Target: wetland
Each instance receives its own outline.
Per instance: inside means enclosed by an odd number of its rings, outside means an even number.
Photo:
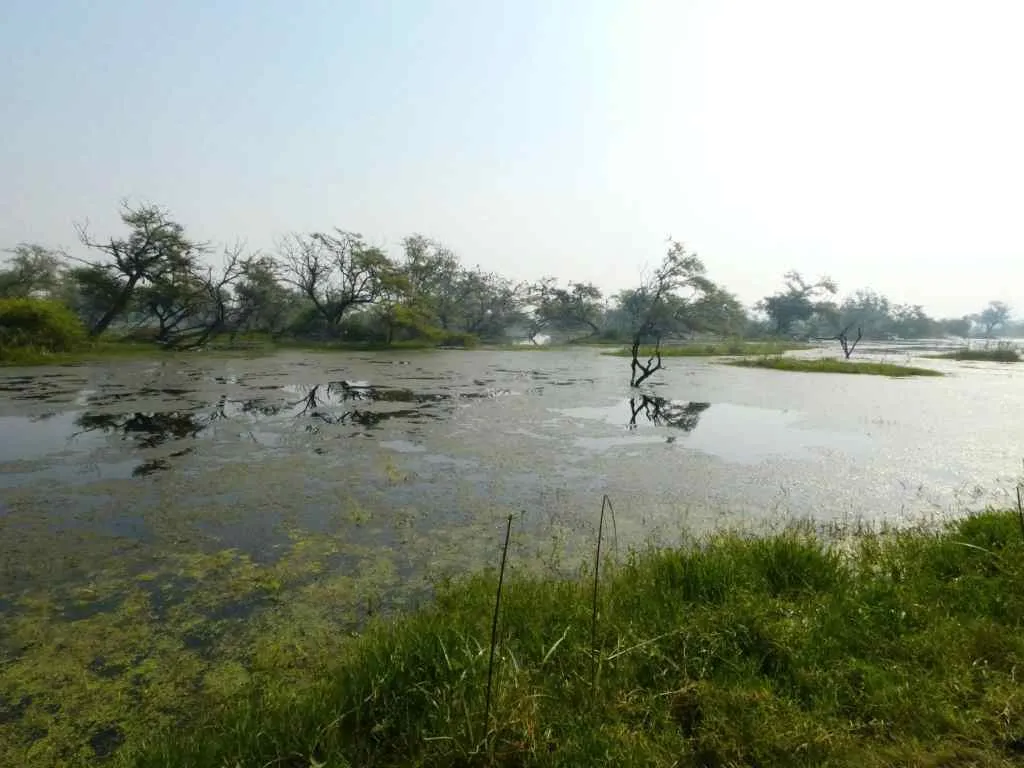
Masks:
[[[507,515],[515,519],[509,566],[514,574],[573,575],[592,553],[602,495],[616,502],[616,548],[668,545],[725,528],[769,532],[802,521],[820,532],[939,523],[988,506],[1007,507],[1021,468],[1020,449],[1005,419],[1024,408],[1024,390],[1013,366],[926,359],[935,347],[885,345],[863,350],[863,360],[926,365],[943,377],[821,376],[732,367],[715,358],[673,358],[648,388],[630,390],[623,361],[587,347],[560,351],[286,352],[255,358],[187,355],[0,370],[0,763],[36,765],[91,765],[156,729],[185,724],[197,702],[222,705],[263,679],[300,689],[317,675],[325,648],[374,620],[432,603],[437,585],[495,565]],[[822,349],[789,353],[815,359]]]

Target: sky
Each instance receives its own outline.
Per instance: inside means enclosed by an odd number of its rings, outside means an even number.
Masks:
[[[290,0],[175,0],[5,0],[0,37],[0,248],[33,241],[79,253],[73,224],[87,222],[95,236],[118,234],[121,201],[164,205],[194,238],[269,250],[284,233],[341,227],[398,253],[402,237],[415,232],[441,240],[469,263],[524,281],[546,276],[593,282],[609,292],[630,286],[662,257],[668,236],[682,241],[705,261],[709,276],[750,304],[780,288],[786,270],[837,279],[842,294],[866,286],[944,317],[976,312],[993,299],[1007,301],[1024,316],[1024,104],[1019,83],[1024,69],[1024,4],[1018,0],[805,0],[516,0]]]

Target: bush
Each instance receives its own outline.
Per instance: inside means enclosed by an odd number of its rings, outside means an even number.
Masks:
[[[78,318],[64,305],[53,301],[29,298],[0,300],[0,359],[18,352],[30,351],[51,353],[75,351],[86,343],[86,332]]]
[[[473,334],[461,332],[448,331],[444,331],[442,335],[436,338],[437,346],[471,348],[476,347],[479,343],[479,338]]]

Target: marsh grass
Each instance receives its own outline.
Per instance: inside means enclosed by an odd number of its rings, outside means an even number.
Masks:
[[[827,358],[815,359],[808,359],[777,357],[762,357],[729,361],[727,364],[736,366],[798,372],[851,374],[862,374],[895,377],[926,376],[943,376],[942,372],[925,368],[867,361],[851,361]]]
[[[931,356],[934,359],[946,359],[962,361],[984,361],[1010,363],[1019,362],[1021,358],[1017,350],[1011,346],[999,345],[998,347],[978,349],[964,348]]]
[[[197,713],[196,723],[153,739],[122,761],[142,768],[265,766],[671,765],[1014,765],[1024,756],[1024,688],[1018,681],[1024,657],[1024,544],[1015,511],[978,514],[941,530],[859,535],[842,548],[829,547],[806,531],[793,529],[763,539],[724,533],[671,550],[646,550],[608,568],[602,580],[596,645],[591,638],[593,588],[586,572],[573,580],[524,575],[506,581],[502,602],[491,728],[482,729],[495,582],[495,572],[440,586],[434,604],[400,619],[375,623],[361,636],[325,650],[323,674],[302,687],[270,676],[225,706]]]
[[[126,341],[110,341],[84,344],[80,349],[66,352],[54,352],[30,346],[4,350],[0,357],[0,367],[52,365],[63,365],[114,359],[127,359],[150,358],[168,353],[153,343]]]
[[[796,342],[774,341],[753,341],[731,340],[711,343],[689,343],[672,346],[663,346],[660,350],[662,357],[697,357],[753,355],[780,355],[787,351],[807,349],[809,345]],[[613,351],[604,353],[612,356],[631,357],[631,348],[620,348]],[[641,356],[652,356],[656,349],[652,346],[646,346],[639,349]]]

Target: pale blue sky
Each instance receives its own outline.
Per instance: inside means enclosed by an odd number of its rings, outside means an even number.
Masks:
[[[87,220],[98,235],[113,232],[120,199],[162,203],[201,240],[228,241],[241,237],[263,249],[286,231],[346,227],[393,248],[406,233],[421,232],[450,244],[466,261],[525,280],[546,274],[594,281],[607,289],[629,286],[641,268],[658,261],[668,234],[683,240],[703,257],[712,276],[750,302],[775,289],[787,268],[833,275],[844,292],[868,285],[942,315],[976,311],[991,298],[1005,299],[1024,313],[1024,104],[1019,93],[1024,70],[1024,3],[1017,1],[811,0],[652,2],[621,0],[327,2],[5,0],[0,28],[0,246],[26,241],[75,248],[72,222]]]

